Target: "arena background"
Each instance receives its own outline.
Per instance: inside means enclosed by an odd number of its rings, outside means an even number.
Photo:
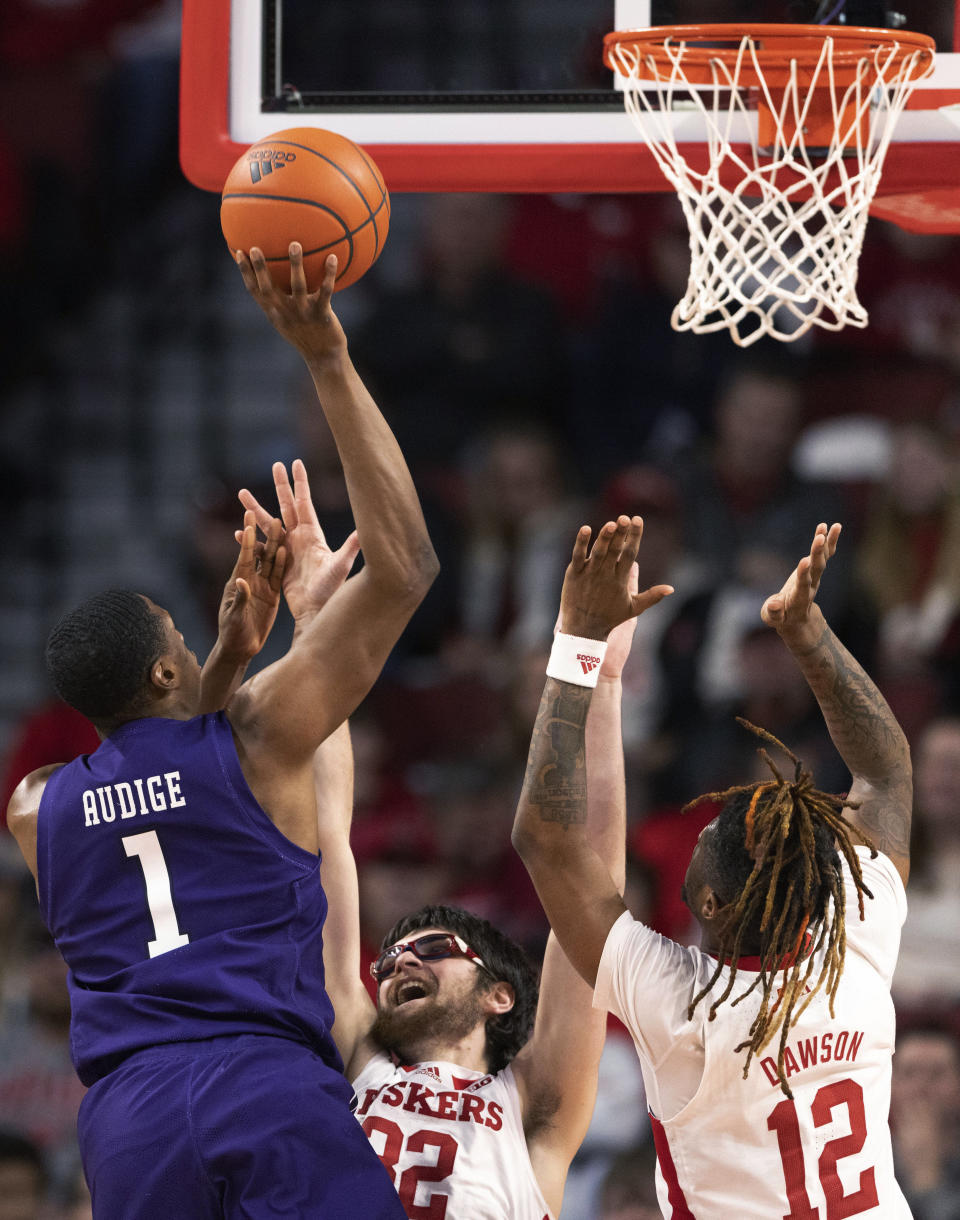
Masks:
[[[921,1023],[942,1031],[947,1089],[897,1093],[935,1131],[960,1123],[960,881],[955,793],[960,785],[960,484],[960,238],[917,236],[871,221],[861,264],[860,292],[871,326],[740,351],[724,336],[675,335],[667,319],[686,282],[687,240],[672,196],[395,196],[388,247],[371,274],[335,300],[355,361],[402,441],[420,487],[444,571],[354,723],[358,773],[356,832],[366,938],[372,943],[401,910],[432,897],[454,899],[496,920],[538,953],[546,926],[508,837],[566,559],[576,526],[621,510],[645,515],[644,582],[674,582],[677,596],[643,620],[624,686],[633,910],[670,935],[691,936],[677,882],[700,823],[677,814],[683,800],[751,773],[754,742],[733,723],[739,713],[779,734],[814,768],[821,786],[845,786],[815,709],[775,639],[759,628],[759,604],[793,566],[819,520],[843,520],[846,529],[822,594],[833,623],[879,682],[912,740],[917,773],[917,864],[896,992],[902,1030]],[[178,5],[170,0],[6,0],[0,11],[0,248],[4,258],[0,456],[5,578],[0,593],[0,722],[4,799],[26,769],[91,748],[90,728],[52,701],[41,658],[46,633],[59,611],[109,585],[139,588],[165,605],[201,657],[213,641],[218,594],[231,565],[239,486],[269,491],[270,462],[304,457],[332,544],[350,528],[339,467],[300,364],[248,300],[219,233],[217,198],[187,184],[177,166]],[[38,923],[35,898],[7,834],[0,841],[0,1127],[0,1160],[28,1158],[17,1132],[42,1151],[48,1176],[45,1207],[4,1215],[84,1216],[71,1127],[81,1091],[68,1064],[63,970]],[[629,1041],[612,1029],[595,1123],[573,1174],[563,1220],[606,1216],[599,1186],[609,1171],[637,1203],[651,1175],[642,1089]],[[953,1211],[929,1212],[921,1192],[912,1197],[916,1217],[960,1215],[960,1172],[951,1135],[934,1184]],[[281,621],[265,660],[283,651],[290,627]]]

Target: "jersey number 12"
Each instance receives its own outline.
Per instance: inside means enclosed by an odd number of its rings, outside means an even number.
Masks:
[[[818,1158],[819,1177],[826,1204],[826,1220],[841,1220],[859,1215],[879,1206],[874,1167],[864,1170],[860,1175],[857,1190],[846,1195],[837,1170],[838,1161],[860,1152],[866,1139],[866,1119],[862,1088],[854,1080],[847,1078],[824,1086],[815,1093],[811,1109],[814,1126],[821,1127],[831,1122],[833,1111],[843,1105],[847,1111],[850,1129],[849,1134],[826,1141]],[[820,1220],[820,1211],[812,1205],[806,1189],[804,1153],[795,1102],[786,1098],[776,1106],[767,1119],[767,1129],[776,1133],[791,1211],[782,1220]]]

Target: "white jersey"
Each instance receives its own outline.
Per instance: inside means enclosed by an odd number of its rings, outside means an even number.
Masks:
[[[423,1062],[410,1067],[397,1066],[383,1051],[372,1058],[352,1083],[359,1102],[355,1114],[394,1182],[408,1217],[418,1220],[553,1220],[536,1180],[527,1148],[516,1080],[510,1066],[495,1075],[483,1074],[440,1061]]]
[[[657,1189],[663,1215],[674,1220],[830,1220],[841,1217],[903,1220],[911,1215],[894,1177],[888,1118],[895,1023],[890,987],[907,907],[903,885],[889,858],[857,848],[865,883],[875,898],[865,898],[865,921],[859,919],[856,892],[845,862],[847,952],[832,1019],[826,994],[819,992],[789,1034],[784,1063],[794,1100],[786,1098],[778,1082],[776,1062],[779,1035],[752,1063],[746,1081],[742,1075],[746,1052],[733,1049],[745,1040],[760,1003],[757,991],[735,1007],[732,1002],[756,978],[757,961],[741,960],[733,992],[709,1022],[710,997],[704,998],[688,1021],[687,1006],[711,977],[717,958],[661,937],[625,913],[610,930],[598,973],[594,1004],[619,1015],[632,1034],[641,1063],[658,1154]],[[712,993],[719,996],[729,976],[725,968]]]

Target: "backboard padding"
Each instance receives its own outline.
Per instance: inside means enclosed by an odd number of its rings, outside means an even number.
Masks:
[[[273,131],[293,125],[314,125],[335,130],[362,144],[376,160],[390,191],[598,192],[659,192],[672,189],[620,109],[610,108],[485,113],[471,110],[377,112],[368,108],[324,111],[263,109],[257,27],[260,0],[182,0],[183,35],[181,69],[180,156],[184,175],[202,189],[219,192],[233,163],[251,143]],[[915,94],[894,135],[872,212],[916,231],[960,231],[960,184],[960,147],[960,131],[939,114],[939,106],[960,102],[960,54],[938,54],[936,72]],[[675,114],[678,141],[696,144],[699,136],[694,115]]]

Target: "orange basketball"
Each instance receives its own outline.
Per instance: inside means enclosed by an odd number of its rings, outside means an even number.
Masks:
[[[322,282],[324,262],[332,252],[338,259],[335,292],[357,281],[379,257],[387,236],[390,212],[389,196],[378,168],[364,150],[344,136],[318,128],[304,127],[281,130],[254,143],[235,163],[224,184],[220,214],[222,230],[232,252],[258,246],[265,254],[275,285],[290,290],[288,247],[295,240],[303,247],[303,263],[309,290],[316,291]]]

